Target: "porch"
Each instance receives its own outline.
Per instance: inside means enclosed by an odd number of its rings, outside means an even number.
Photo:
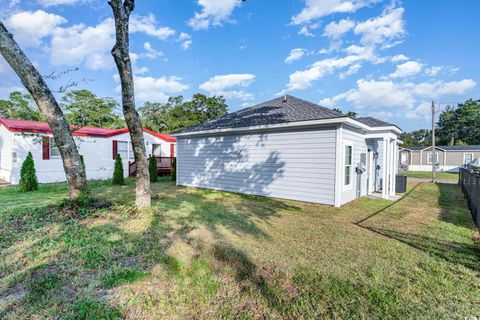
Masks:
[[[171,173],[171,166],[172,162],[175,157],[156,157],[157,161],[157,174],[160,175],[167,175]],[[131,177],[135,177],[136,173],[136,163],[134,160],[133,162],[129,162],[128,169],[128,176]]]

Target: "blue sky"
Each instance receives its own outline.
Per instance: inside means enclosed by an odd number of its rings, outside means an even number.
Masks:
[[[479,97],[480,45],[478,40],[480,0],[451,1],[313,0],[275,1],[271,0],[249,0],[242,2],[231,0],[156,0],[138,2],[131,21],[131,49],[135,72],[137,106],[142,105],[145,101],[164,102],[169,96],[182,95],[188,98],[196,92],[226,96],[231,112],[287,93],[329,107],[338,107],[345,111],[353,110],[364,116],[372,116],[395,123],[407,131],[429,126],[430,104],[433,98],[441,108],[450,103]],[[87,88],[102,96],[119,97],[118,79],[110,50],[114,41],[112,14],[106,0],[0,0],[1,9],[0,18],[44,75],[79,68],[49,83],[54,90],[71,81],[79,81],[79,88]],[[21,85],[4,60],[0,57],[0,98]]]

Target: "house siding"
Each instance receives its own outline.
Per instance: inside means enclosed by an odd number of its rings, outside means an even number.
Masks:
[[[344,186],[345,172],[345,148],[343,147],[341,151],[337,154],[342,156],[342,168],[336,172],[340,174],[340,179],[342,179],[341,199],[340,203],[344,204],[357,198],[357,193],[359,192],[361,197],[367,194],[367,173],[366,171],[362,174],[357,174],[355,171],[361,161],[363,154],[364,164],[364,168],[366,169],[367,143],[363,132],[352,128],[348,126],[343,126],[343,146],[348,145],[352,145],[353,149],[352,160],[352,180],[350,186]]]
[[[438,171],[443,171],[458,172],[460,166],[464,165],[464,155],[467,153],[472,153],[474,158],[480,157],[480,151],[448,151],[436,150],[439,156],[439,160],[437,168]],[[428,154],[432,152],[430,147],[420,152],[419,150],[407,151],[404,150],[400,152],[410,152],[410,161],[408,164],[408,170],[415,171],[428,171],[432,170],[431,165],[427,163]]]
[[[13,133],[7,130],[4,126],[0,124],[0,178],[7,181],[11,181],[13,156],[12,157],[13,149]]]
[[[301,129],[249,134],[236,134],[217,136],[191,137],[178,137],[177,184],[182,185],[249,194],[282,198],[334,205],[335,195],[336,127],[317,129]]]
[[[17,154],[17,162],[13,163],[9,160],[12,165],[12,175],[6,180],[13,184],[18,184],[19,180],[21,166],[29,151],[31,152],[34,160],[38,179],[40,183],[49,183],[66,181],[66,179],[61,158],[51,158],[48,160],[43,160],[42,153],[42,146],[41,137],[44,135],[23,135],[19,133],[12,134],[14,138],[15,150]],[[114,163],[112,145],[112,140],[123,141],[130,143],[130,137],[128,133],[117,135],[109,138],[91,137],[74,137],[80,154],[84,157],[87,179],[110,179],[113,175]],[[144,134],[147,150],[147,154],[151,155],[152,143],[161,144],[161,156],[170,157],[170,143],[146,133]],[[129,161],[134,161],[133,156],[130,149],[131,158],[123,159],[124,171],[124,176],[128,176],[128,165]],[[1,137],[6,136],[2,133]]]

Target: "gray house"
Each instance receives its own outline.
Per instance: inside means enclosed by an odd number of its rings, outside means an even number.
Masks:
[[[282,198],[339,206],[362,196],[376,192],[384,198],[389,198],[395,194],[395,177],[398,167],[398,138],[401,130],[394,125],[372,118],[350,118],[334,111],[292,96],[284,96],[238,111],[208,122],[182,130],[174,134],[177,138],[177,184],[179,185]]]
[[[406,146],[399,149],[399,161],[402,168],[411,171],[432,171],[432,165],[435,161],[437,171],[458,172],[459,168],[460,167],[472,161],[476,158],[480,157],[480,145],[470,145],[468,146],[440,146],[436,147],[435,160],[432,151],[432,147],[419,146],[411,147]]]

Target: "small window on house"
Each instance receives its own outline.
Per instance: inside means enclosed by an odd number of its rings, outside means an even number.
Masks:
[[[152,155],[156,157],[161,157],[161,144],[152,144]]]
[[[471,153],[465,153],[464,156],[464,164],[467,164],[473,161],[473,154]]]
[[[56,147],[55,143],[53,138],[50,138],[49,144],[50,148],[50,158],[60,158],[61,156],[58,147]]]
[[[128,159],[128,152],[127,147],[128,149],[128,143],[125,141],[118,141],[117,148],[117,153],[121,156],[122,160],[124,160]]]
[[[433,162],[433,155],[432,153],[428,153],[427,156],[427,162],[428,164],[432,164]],[[438,153],[435,153],[435,164],[438,164]]]
[[[129,147],[130,145],[129,159],[132,160],[135,158],[133,149],[133,145],[130,141]]]
[[[345,173],[344,180],[344,185],[347,186],[351,185],[352,167],[352,146],[345,146],[345,170],[344,175]]]

